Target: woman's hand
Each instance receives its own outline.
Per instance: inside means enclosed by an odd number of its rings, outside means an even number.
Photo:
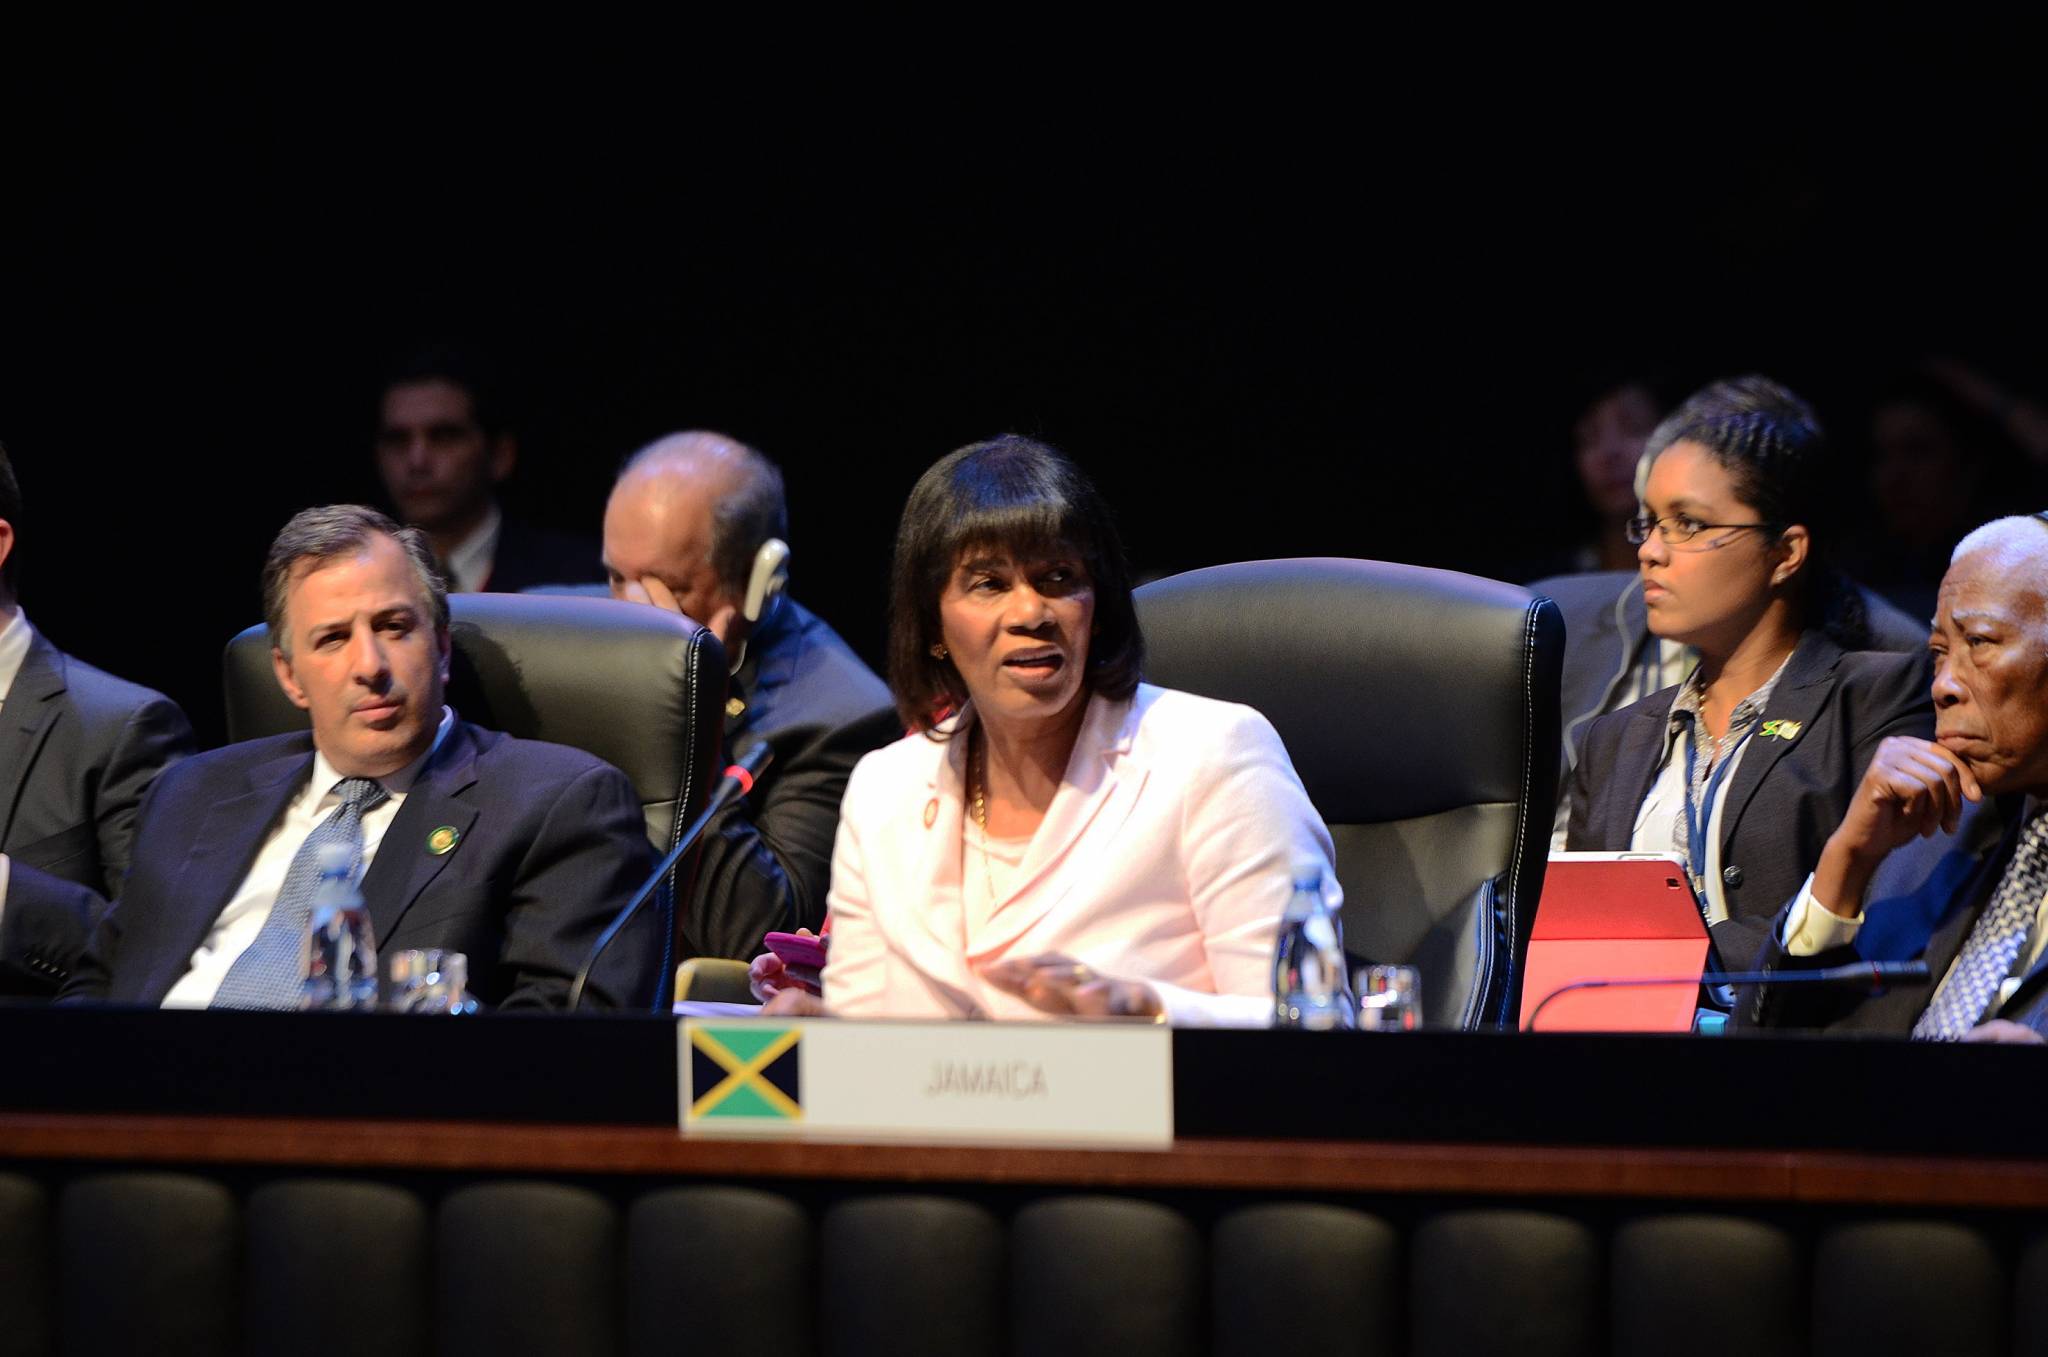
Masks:
[[[828,1016],[823,1001],[818,995],[796,988],[785,988],[776,993],[764,1003],[762,1010],[763,1016],[790,1017],[817,1017]]]
[[[787,962],[772,951],[755,957],[749,965],[749,988],[754,997],[765,1004],[779,994],[788,991],[806,992],[814,996],[822,994],[821,971],[817,968]],[[817,937],[810,929],[798,929],[798,936]],[[829,941],[821,939],[821,946],[829,946]]]
[[[1030,957],[997,962],[981,972],[990,983],[1048,1013],[1085,1018],[1135,1017],[1161,1018],[1165,1010],[1158,994],[1148,983],[1101,975],[1085,964],[1059,953],[1045,953]]]

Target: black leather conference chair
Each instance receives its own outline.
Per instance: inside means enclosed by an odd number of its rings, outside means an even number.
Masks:
[[[718,772],[727,667],[723,649],[713,633],[662,610],[604,599],[512,594],[459,594],[450,596],[453,652],[448,699],[465,719],[514,736],[551,741],[584,750],[624,770],[641,797],[651,842],[665,854],[680,831],[701,809]],[[307,728],[307,717],[284,696],[273,675],[266,629],[259,624],[240,633],[226,647],[224,684],[229,738],[239,740]],[[668,945],[656,1007],[665,1011],[680,938],[676,899],[685,897],[696,866],[693,853],[677,865],[659,894]]]
[[[1516,586],[1447,571],[1363,560],[1319,558],[1247,562],[1203,569],[1153,582],[1135,593],[1153,683],[1252,706],[1273,722],[1334,841],[1347,948],[1362,960],[1416,965],[1422,974],[1424,1017],[1433,1027],[1513,1026],[1524,957],[1546,860],[1556,781],[1559,680],[1565,630],[1555,604]]]

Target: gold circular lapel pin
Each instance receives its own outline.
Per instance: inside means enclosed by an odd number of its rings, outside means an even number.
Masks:
[[[455,847],[460,837],[459,831],[454,826],[444,825],[433,830],[427,838],[427,847],[429,852],[437,856],[447,854]]]

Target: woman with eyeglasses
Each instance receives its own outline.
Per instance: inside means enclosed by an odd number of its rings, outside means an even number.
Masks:
[[[1881,740],[1895,734],[1932,735],[1928,657],[1868,651],[1870,637],[1860,595],[1829,560],[1828,512],[1843,493],[1827,462],[1821,430],[1802,411],[1790,408],[1702,414],[1688,421],[1651,464],[1640,513],[1632,523],[1649,629],[1656,636],[1694,648],[1700,661],[1684,681],[1593,722],[1572,775],[1567,849],[1673,852],[1684,860],[1705,912],[1719,969],[1746,969],[1759,957],[1772,919],[1810,873]]]

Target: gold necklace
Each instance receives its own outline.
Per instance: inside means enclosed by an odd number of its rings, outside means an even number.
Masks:
[[[987,742],[977,732],[970,745],[969,770],[970,791],[972,796],[974,818],[980,833],[979,848],[989,900],[989,907],[992,912],[997,902],[988,847],[989,830],[986,805],[987,771]]]

